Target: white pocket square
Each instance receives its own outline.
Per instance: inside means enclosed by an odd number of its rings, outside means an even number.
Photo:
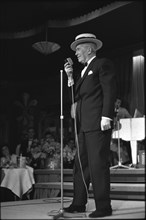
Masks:
[[[93,73],[93,71],[91,69],[88,73],[88,75],[94,74]]]

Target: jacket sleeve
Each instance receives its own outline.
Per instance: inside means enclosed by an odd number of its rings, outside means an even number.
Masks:
[[[114,105],[116,98],[117,89],[116,82],[116,76],[114,66],[111,60],[107,59],[104,58],[101,63],[99,70],[99,78],[102,89],[103,97],[103,101],[102,116],[113,118],[114,114]]]

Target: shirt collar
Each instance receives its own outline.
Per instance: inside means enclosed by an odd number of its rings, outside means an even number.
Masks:
[[[87,65],[88,66],[91,62],[96,56],[94,56],[88,60]]]

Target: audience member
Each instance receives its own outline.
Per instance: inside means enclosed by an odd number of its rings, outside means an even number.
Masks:
[[[8,144],[4,144],[3,146],[2,144],[1,151],[0,162],[0,166],[3,167],[16,166],[17,164],[17,156],[15,154],[11,154],[9,149]]]
[[[40,164],[41,162],[41,147],[40,142],[36,139],[34,139],[31,145],[30,149],[29,158],[27,158],[27,159],[29,166],[30,166],[36,169],[38,168],[42,168]]]
[[[18,156],[23,155],[21,156],[26,156],[26,157],[30,155],[30,149],[33,142],[33,140],[37,139],[36,138],[34,128],[29,128],[28,131],[24,131],[23,130],[21,139],[20,144],[17,145],[16,149],[16,153]]]
[[[46,131],[44,136],[43,140],[51,142],[54,142],[55,141],[55,137],[54,136],[50,131]]]
[[[121,99],[117,98],[117,99],[115,103],[115,107],[116,119],[118,119],[118,120],[122,118],[132,118],[132,117],[128,111],[125,107],[121,107],[122,102]]]

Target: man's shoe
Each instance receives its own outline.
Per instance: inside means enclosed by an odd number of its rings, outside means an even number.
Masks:
[[[68,207],[64,208],[65,213],[66,212],[73,213],[78,213],[85,212],[86,208],[85,206],[80,206],[72,205],[72,204]]]
[[[89,214],[89,217],[93,218],[100,217],[108,216],[112,215],[112,209],[106,209],[104,210],[98,211],[96,210],[93,212]]]

